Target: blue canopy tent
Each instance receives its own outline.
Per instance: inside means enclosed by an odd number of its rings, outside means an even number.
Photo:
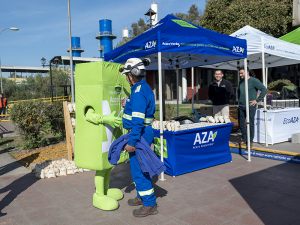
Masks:
[[[178,18],[172,15],[167,15],[153,27],[138,36],[125,44],[104,55],[105,61],[111,61],[120,63],[124,63],[129,58],[136,57],[141,58],[150,56],[152,63],[147,69],[154,70],[158,70],[159,80],[159,94],[160,116],[160,124],[161,152],[163,153],[163,130],[162,119],[163,115],[162,108],[162,69],[188,68],[196,66],[210,65],[215,63],[247,58],[247,48],[246,41],[200,27]],[[163,154],[161,154],[161,158],[163,161]],[[249,123],[249,114],[247,117]],[[247,64],[247,60],[243,61]],[[247,87],[248,83],[245,81]]]
[[[172,15],[168,15],[161,20],[153,27],[143,33],[132,40],[110,52],[105,54],[105,61],[111,61],[120,63],[125,62],[128,58],[135,57],[141,58],[146,56],[151,58],[153,63],[151,65],[148,69],[157,69],[158,57],[157,53],[162,51],[162,69],[170,69],[175,68],[176,65],[182,68],[188,68],[201,65],[210,65],[217,62],[221,62],[244,58],[247,58],[246,47],[246,41],[212,31],[192,24],[186,21],[180,19]]]

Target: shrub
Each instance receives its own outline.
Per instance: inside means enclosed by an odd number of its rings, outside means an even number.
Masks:
[[[49,123],[50,129],[53,135],[58,136],[61,138],[64,138],[65,136],[64,113],[63,115],[63,106],[62,102],[54,102],[51,104],[47,104],[47,106],[46,115],[49,120]]]
[[[29,149],[44,146],[50,143],[51,138],[50,140],[49,136],[56,136],[61,139],[64,135],[64,125],[63,116],[62,103],[29,102],[24,103],[19,103],[14,105],[11,111],[11,118],[15,123],[23,136],[24,142],[24,148]]]
[[[290,80],[284,79],[281,79],[274,81],[269,84],[268,87],[269,90],[276,91],[280,92],[281,91],[283,86],[295,86]]]

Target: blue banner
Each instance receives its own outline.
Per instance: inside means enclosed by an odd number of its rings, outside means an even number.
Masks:
[[[270,159],[275,160],[288,162],[300,164],[300,156],[295,156],[280,154],[273,153],[261,151],[251,150],[250,152],[251,156],[262,158]],[[231,148],[231,152],[234,153],[242,155],[248,155],[248,154],[247,150],[243,149],[235,148]]]
[[[166,173],[170,175],[175,176],[201,169],[229,162],[232,160],[229,145],[229,139],[232,127],[232,122],[227,124],[223,124],[193,129],[174,132],[170,131],[164,131],[164,142],[168,146],[164,146],[164,152],[164,161],[167,168]],[[159,155],[160,148],[158,139],[159,137],[159,130],[154,130],[155,138],[155,152]]]

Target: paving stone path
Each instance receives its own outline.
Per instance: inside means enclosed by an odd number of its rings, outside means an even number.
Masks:
[[[166,181],[156,181],[155,187],[158,198],[159,214],[143,218],[134,218],[131,213],[134,208],[127,205],[127,200],[135,195],[131,181],[128,164],[119,165],[112,171],[111,186],[121,188],[125,194],[124,199],[120,201],[120,206],[118,210],[109,212],[98,210],[92,206],[92,195],[94,191],[93,178],[95,172],[90,172],[62,177],[40,180],[16,166],[13,162],[9,165],[1,166],[0,187],[0,225],[94,225],[98,224],[105,225],[212,225],[258,225],[262,224],[273,225],[299,225],[300,203],[300,165],[280,162],[266,159],[252,158],[252,162],[248,162],[241,156],[233,154],[233,162],[175,177],[166,176]],[[5,154],[0,154],[1,159]]]

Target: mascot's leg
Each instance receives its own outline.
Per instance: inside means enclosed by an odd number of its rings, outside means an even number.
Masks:
[[[123,197],[124,196],[121,190],[117,188],[109,188],[110,178],[110,174],[112,169],[108,169],[105,175],[104,184],[105,192],[107,195],[107,196],[112,198],[118,201],[119,199],[120,201]]]
[[[119,205],[117,201],[117,200],[105,195],[105,187],[107,176],[107,174],[110,174],[111,169],[106,170],[96,171],[95,180],[95,184],[96,190],[94,194],[93,195],[93,206],[100,209],[105,210],[113,210],[117,209]]]

